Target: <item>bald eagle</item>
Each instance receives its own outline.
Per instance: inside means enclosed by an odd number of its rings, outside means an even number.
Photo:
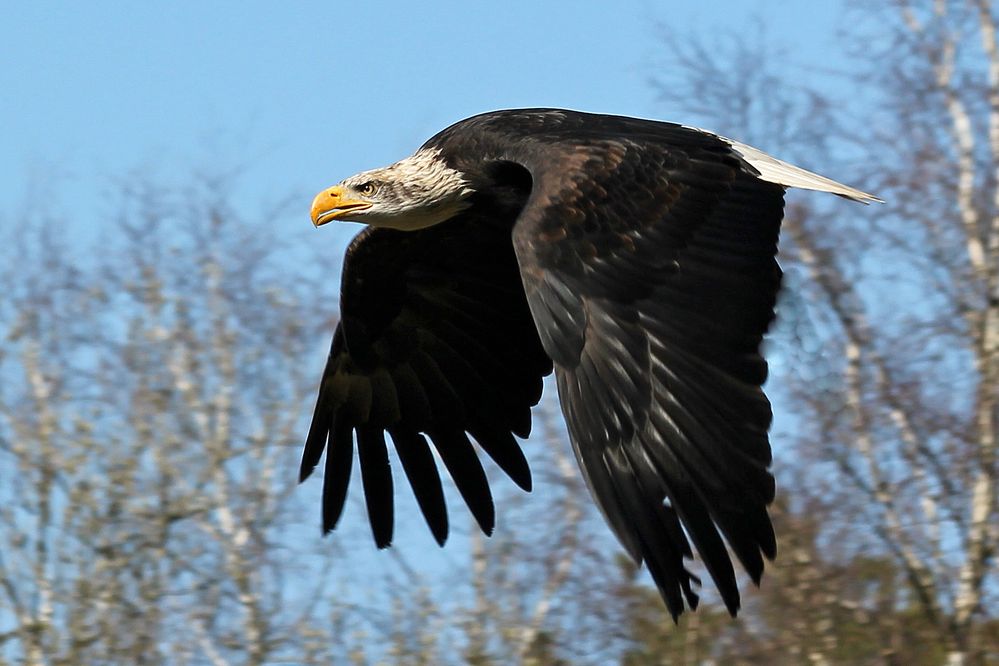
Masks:
[[[304,451],[299,478],[306,480],[327,450],[322,495],[322,529],[332,531],[342,514],[356,445],[370,525],[378,548],[390,545],[393,534],[393,483],[386,432],[433,536],[443,546],[449,532],[442,483],[432,451],[436,452],[482,531],[490,535],[494,526],[494,501],[473,440],[524,490],[531,490],[531,471],[517,441],[531,432],[531,408],[540,401],[543,377],[554,371],[569,437],[588,488],[614,533],[637,564],[644,561],[673,619],[696,604],[699,579],[685,567],[693,543],[730,613],[735,616],[741,599],[725,542],[757,585],[767,559],[776,557],[776,539],[767,509],[775,494],[768,430],[773,412],[761,386],[768,374],[760,343],[771,321],[782,274],[775,257],[787,186],[823,191],[865,203],[877,198],[771,157],[755,148],[694,128],[670,123],[552,109],[495,111],[460,121],[431,138],[416,153],[390,166],[360,173],[318,194],[311,208],[315,226],[341,219],[368,224],[349,245],[343,264],[340,312]]]

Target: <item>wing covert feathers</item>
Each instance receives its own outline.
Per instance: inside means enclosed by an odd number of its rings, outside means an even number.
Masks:
[[[751,175],[733,154],[698,145],[663,148],[646,144],[626,144],[622,153],[594,148],[585,163],[592,183],[552,164],[547,164],[517,225],[514,237],[530,305],[546,349],[554,360],[560,398],[574,450],[592,494],[619,539],[635,560],[646,564],[673,618],[697,604],[696,577],[685,567],[694,545],[733,616],[739,608],[740,597],[729,548],[755,583],[761,579],[765,559],[776,556],[776,543],[767,510],[775,495],[767,430],[771,420],[770,404],[761,388],[768,371],[759,346],[772,318],[781,275],[774,256],[783,208],[783,188]],[[613,192],[615,178],[644,169],[661,174],[593,205],[600,191]],[[566,159],[583,162],[578,150]]]

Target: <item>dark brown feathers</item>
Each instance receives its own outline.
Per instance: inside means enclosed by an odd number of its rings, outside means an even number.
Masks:
[[[707,133],[664,123],[550,110],[489,113],[454,125],[426,143],[475,189],[470,209],[441,225],[411,232],[366,228],[350,247],[344,265],[340,323],[335,333],[302,463],[303,480],[328,448],[323,497],[323,529],[332,530],[341,515],[356,441],[369,517],[377,545],[386,547],[393,537],[393,447],[431,530],[441,544],[448,535],[448,520],[432,445],[483,531],[493,531],[494,503],[472,439],[522,488],[531,489],[530,471],[515,436],[528,436],[531,407],[540,400],[541,378],[554,368],[569,435],[586,482],[605,517],[633,559],[646,564],[673,617],[696,604],[698,579],[687,568],[693,543],[733,616],[741,603],[728,547],[755,582],[777,548],[767,509],[775,496],[768,431],[772,410],[761,388],[768,371],[759,346],[772,318],[782,274],[774,258],[783,207],[783,187],[760,179],[728,142]]]

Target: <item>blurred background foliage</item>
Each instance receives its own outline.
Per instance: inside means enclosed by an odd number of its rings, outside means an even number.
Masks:
[[[138,171],[113,179],[111,213],[87,247],[54,231],[70,212],[40,208],[4,223],[0,258],[0,663],[53,664],[450,664],[971,664],[999,662],[997,456],[999,377],[999,11],[987,1],[885,1],[850,6],[843,70],[806,68],[768,39],[763,21],[738,33],[690,34],[664,28],[657,34],[661,62],[648,84],[671,108],[718,131],[881,196],[889,203],[867,209],[801,193],[790,194],[780,256],[786,275],[778,322],[768,344],[772,367],[769,391],[783,416],[773,434],[779,491],[773,511],[781,551],[758,589],[745,589],[741,617],[732,621],[708,591],[700,609],[674,626],[646,576],[625,558],[591,503],[572,460],[552,389],[537,408],[534,435],[525,445],[539,491],[524,496],[494,470],[499,524],[488,540],[458,518],[448,550],[437,551],[408,498],[399,497],[401,532],[394,549],[376,553],[363,524],[363,505],[355,493],[343,528],[326,540],[318,535],[318,484],[296,485],[298,455],[336,313],[337,247],[280,233],[272,221],[306,205],[297,197],[248,208],[238,189],[240,169],[200,168],[162,180]]]

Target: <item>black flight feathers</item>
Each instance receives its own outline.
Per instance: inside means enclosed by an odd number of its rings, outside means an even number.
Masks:
[[[505,231],[486,220],[478,221],[478,233],[468,240],[466,229],[456,220],[417,233],[368,228],[352,243],[345,260],[341,302],[342,314],[333,342],[302,463],[301,478],[306,478],[317,464],[329,439],[323,498],[323,529],[333,530],[343,510],[355,438],[368,512],[377,546],[389,546],[393,531],[393,484],[385,435],[386,431],[433,535],[442,545],[448,536],[448,520],[441,482],[430,446],[437,452],[482,530],[491,534],[496,519],[488,481],[469,438],[469,434],[522,489],[531,489],[531,473],[515,436],[527,437],[531,426],[530,408],[540,400],[543,376],[551,372],[551,362],[542,350],[521,287],[514,254]]]

